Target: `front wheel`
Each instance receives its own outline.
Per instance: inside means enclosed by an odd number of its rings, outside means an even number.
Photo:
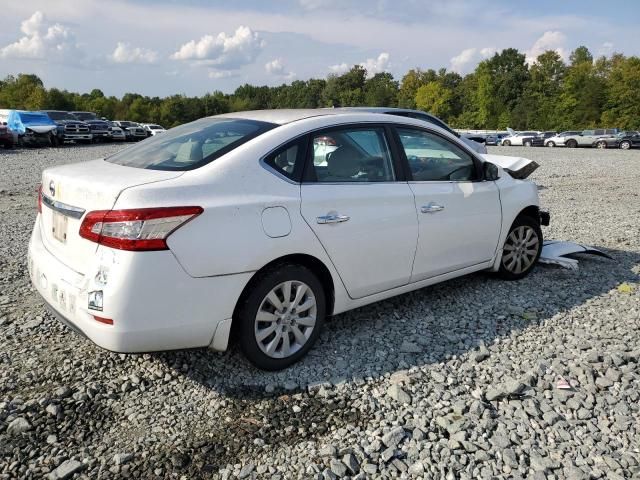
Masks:
[[[500,264],[499,275],[506,280],[517,280],[526,276],[534,267],[540,255],[542,249],[543,237],[539,222],[532,218],[527,216],[519,216],[511,226],[503,247],[502,259]]]
[[[285,264],[266,271],[254,283],[249,293],[243,300],[237,311],[237,317],[240,348],[251,363],[261,369],[271,371],[283,369],[300,360],[312,347],[320,333],[326,314],[325,292],[321,282],[313,272],[304,266],[292,264]]]
[[[577,146],[577,141],[575,140],[568,140],[565,144],[567,148],[576,148]]]
[[[547,147],[551,147],[552,148],[556,146],[555,142],[553,141],[548,141],[546,145]]]
[[[599,149],[606,149],[607,147],[607,143],[604,141],[600,141],[596,143],[596,147]]]
[[[502,143],[503,146],[510,146],[511,144],[512,143],[508,140],[504,140]]]
[[[631,147],[631,142],[629,141],[622,141],[620,144],[620,148],[626,150],[630,149]]]
[[[526,147],[530,147],[532,146],[532,142],[528,140],[523,143],[523,145]]]

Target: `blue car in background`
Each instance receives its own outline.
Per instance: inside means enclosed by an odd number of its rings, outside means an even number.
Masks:
[[[18,134],[18,145],[44,145],[57,146],[64,135],[64,127],[60,127],[44,113],[19,110],[11,110],[5,109],[0,111],[0,120],[7,123],[7,127]]]

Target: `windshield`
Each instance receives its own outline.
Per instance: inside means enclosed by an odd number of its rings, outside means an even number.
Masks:
[[[97,119],[97,117],[94,113],[90,112],[72,112],[74,116],[78,119],[83,120],[92,120]]]
[[[176,170],[180,171],[196,169],[216,159],[255,137],[277,126],[269,123],[239,119],[220,119],[204,118],[169,130],[161,136],[153,136],[134,146],[105,159],[112,163],[139,168],[159,170]]]
[[[46,115],[41,113],[25,113],[23,112],[19,114],[21,119],[22,123],[27,124],[53,125],[54,124],[50,118]]]
[[[136,125],[132,122],[125,121],[121,121],[119,122],[120,126],[127,127],[131,127]]]
[[[73,120],[77,121],[77,118],[71,114],[67,112],[59,111],[45,111],[44,113],[50,118],[53,120]]]

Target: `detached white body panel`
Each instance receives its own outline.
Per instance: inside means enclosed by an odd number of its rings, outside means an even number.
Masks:
[[[364,127],[373,124],[389,129],[396,125],[429,130],[462,150],[480,166],[487,160],[502,166],[526,165],[527,159],[476,155],[454,136],[418,120],[372,113],[310,113],[297,115],[285,112],[249,113],[262,122],[273,121],[275,126],[198,168],[166,169],[135,168],[99,160],[45,170],[43,174],[43,204],[29,244],[29,268],[34,287],[59,316],[102,348],[124,353],[209,346],[219,350],[225,349],[238,301],[260,271],[283,260],[305,258],[323,267],[330,302],[328,314],[334,314],[447,279],[484,269],[497,269],[508,229],[524,209],[537,209],[538,198],[535,184],[513,178],[499,167],[499,179],[472,181],[411,181],[399,175],[393,182],[325,183],[290,180],[286,165],[281,173],[265,163],[272,152],[312,132],[346,125]],[[107,219],[79,233],[91,215],[102,212],[144,211],[183,206],[196,206],[202,211],[166,234],[164,247],[148,251],[129,251],[126,242],[140,242],[140,221],[133,217],[119,226],[127,240],[117,246],[105,242]],[[175,159],[201,161],[192,152],[216,148],[231,135],[217,137],[201,145],[188,144],[188,154],[179,148]],[[136,150],[170,139],[173,129],[117,154],[134,158]],[[241,113],[212,117],[211,122],[243,117]],[[99,309],[96,302],[95,292],[101,292]]]

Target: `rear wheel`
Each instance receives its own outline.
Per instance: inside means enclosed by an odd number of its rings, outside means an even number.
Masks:
[[[577,146],[578,145],[576,140],[570,139],[572,140],[565,141],[567,142],[565,144],[567,148],[576,148]]]
[[[540,226],[539,221],[527,216],[520,216],[515,221],[511,227],[504,243],[502,257],[500,265],[499,274],[502,278],[509,280],[517,280],[526,276],[534,267],[541,253],[543,238]]]
[[[599,149],[606,149],[607,147],[607,143],[604,141],[599,141],[596,143],[596,147]]]
[[[532,145],[532,141],[528,140],[527,140],[523,142],[523,145],[526,147],[531,147]]]
[[[319,335],[326,313],[325,293],[321,282],[311,270],[300,265],[284,264],[264,272],[254,283],[249,293],[243,300],[237,311],[237,318],[233,320],[238,322],[240,348],[249,361],[260,369],[273,371],[285,368],[301,359],[311,348]]]
[[[631,142],[626,140],[620,143],[620,148],[626,150],[631,148]]]
[[[502,143],[503,146],[510,146],[511,144],[512,143],[508,140],[504,140]]]
[[[552,148],[556,146],[555,142],[554,141],[550,141],[548,142],[547,142],[546,146],[548,147],[552,147]]]

